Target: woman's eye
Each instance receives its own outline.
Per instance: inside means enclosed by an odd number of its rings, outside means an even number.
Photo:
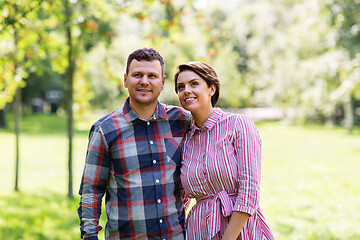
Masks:
[[[196,82],[192,82],[191,85],[194,86],[198,85],[198,83]]]
[[[178,86],[177,89],[179,91],[184,89],[184,86]]]

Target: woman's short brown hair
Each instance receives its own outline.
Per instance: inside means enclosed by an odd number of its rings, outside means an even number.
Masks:
[[[219,97],[220,86],[218,77],[213,67],[206,63],[197,61],[193,61],[191,62],[183,63],[178,66],[178,70],[174,77],[175,87],[175,92],[178,93],[177,88],[177,80],[179,75],[182,71],[189,70],[194,72],[206,81],[208,87],[210,87],[214,85],[216,89],[214,94],[211,98],[211,101],[212,107],[216,107],[215,106],[218,101]]]

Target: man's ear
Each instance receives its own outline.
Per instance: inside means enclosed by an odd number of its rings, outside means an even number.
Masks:
[[[124,87],[127,88],[127,76],[125,72],[124,75]]]
[[[162,90],[163,90],[165,82],[166,76],[167,75],[164,75],[162,81],[161,91]]]

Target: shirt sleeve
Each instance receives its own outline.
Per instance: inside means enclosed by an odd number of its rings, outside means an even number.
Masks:
[[[238,160],[238,168],[239,174],[238,181],[239,185],[238,192],[238,196],[234,205],[234,211],[238,211],[247,213],[253,215],[259,205],[260,187],[261,161],[261,140],[257,129],[254,122],[249,117],[242,115],[238,115],[235,125],[234,144],[236,156]]]
[[[110,161],[109,152],[105,142],[104,137],[98,126],[93,125],[90,131],[89,139],[84,170],[79,192],[81,196],[78,212],[80,223],[81,237],[84,239],[93,240],[97,239],[98,232],[103,228],[99,224],[99,220],[101,212],[102,199],[106,190],[109,177]]]

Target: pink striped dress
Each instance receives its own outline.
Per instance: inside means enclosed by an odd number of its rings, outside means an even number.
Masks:
[[[185,206],[189,205],[189,198],[195,198],[197,203],[192,208],[186,220],[186,239],[190,240],[221,239],[233,211],[245,212],[251,215],[238,238],[244,240],[273,240],[274,238],[259,206],[261,163],[261,139],[253,121],[246,116],[223,112],[220,108],[216,108],[200,130],[194,123],[192,129],[185,137],[182,151],[183,155],[183,161],[181,169],[181,181],[183,189],[182,194]]]

